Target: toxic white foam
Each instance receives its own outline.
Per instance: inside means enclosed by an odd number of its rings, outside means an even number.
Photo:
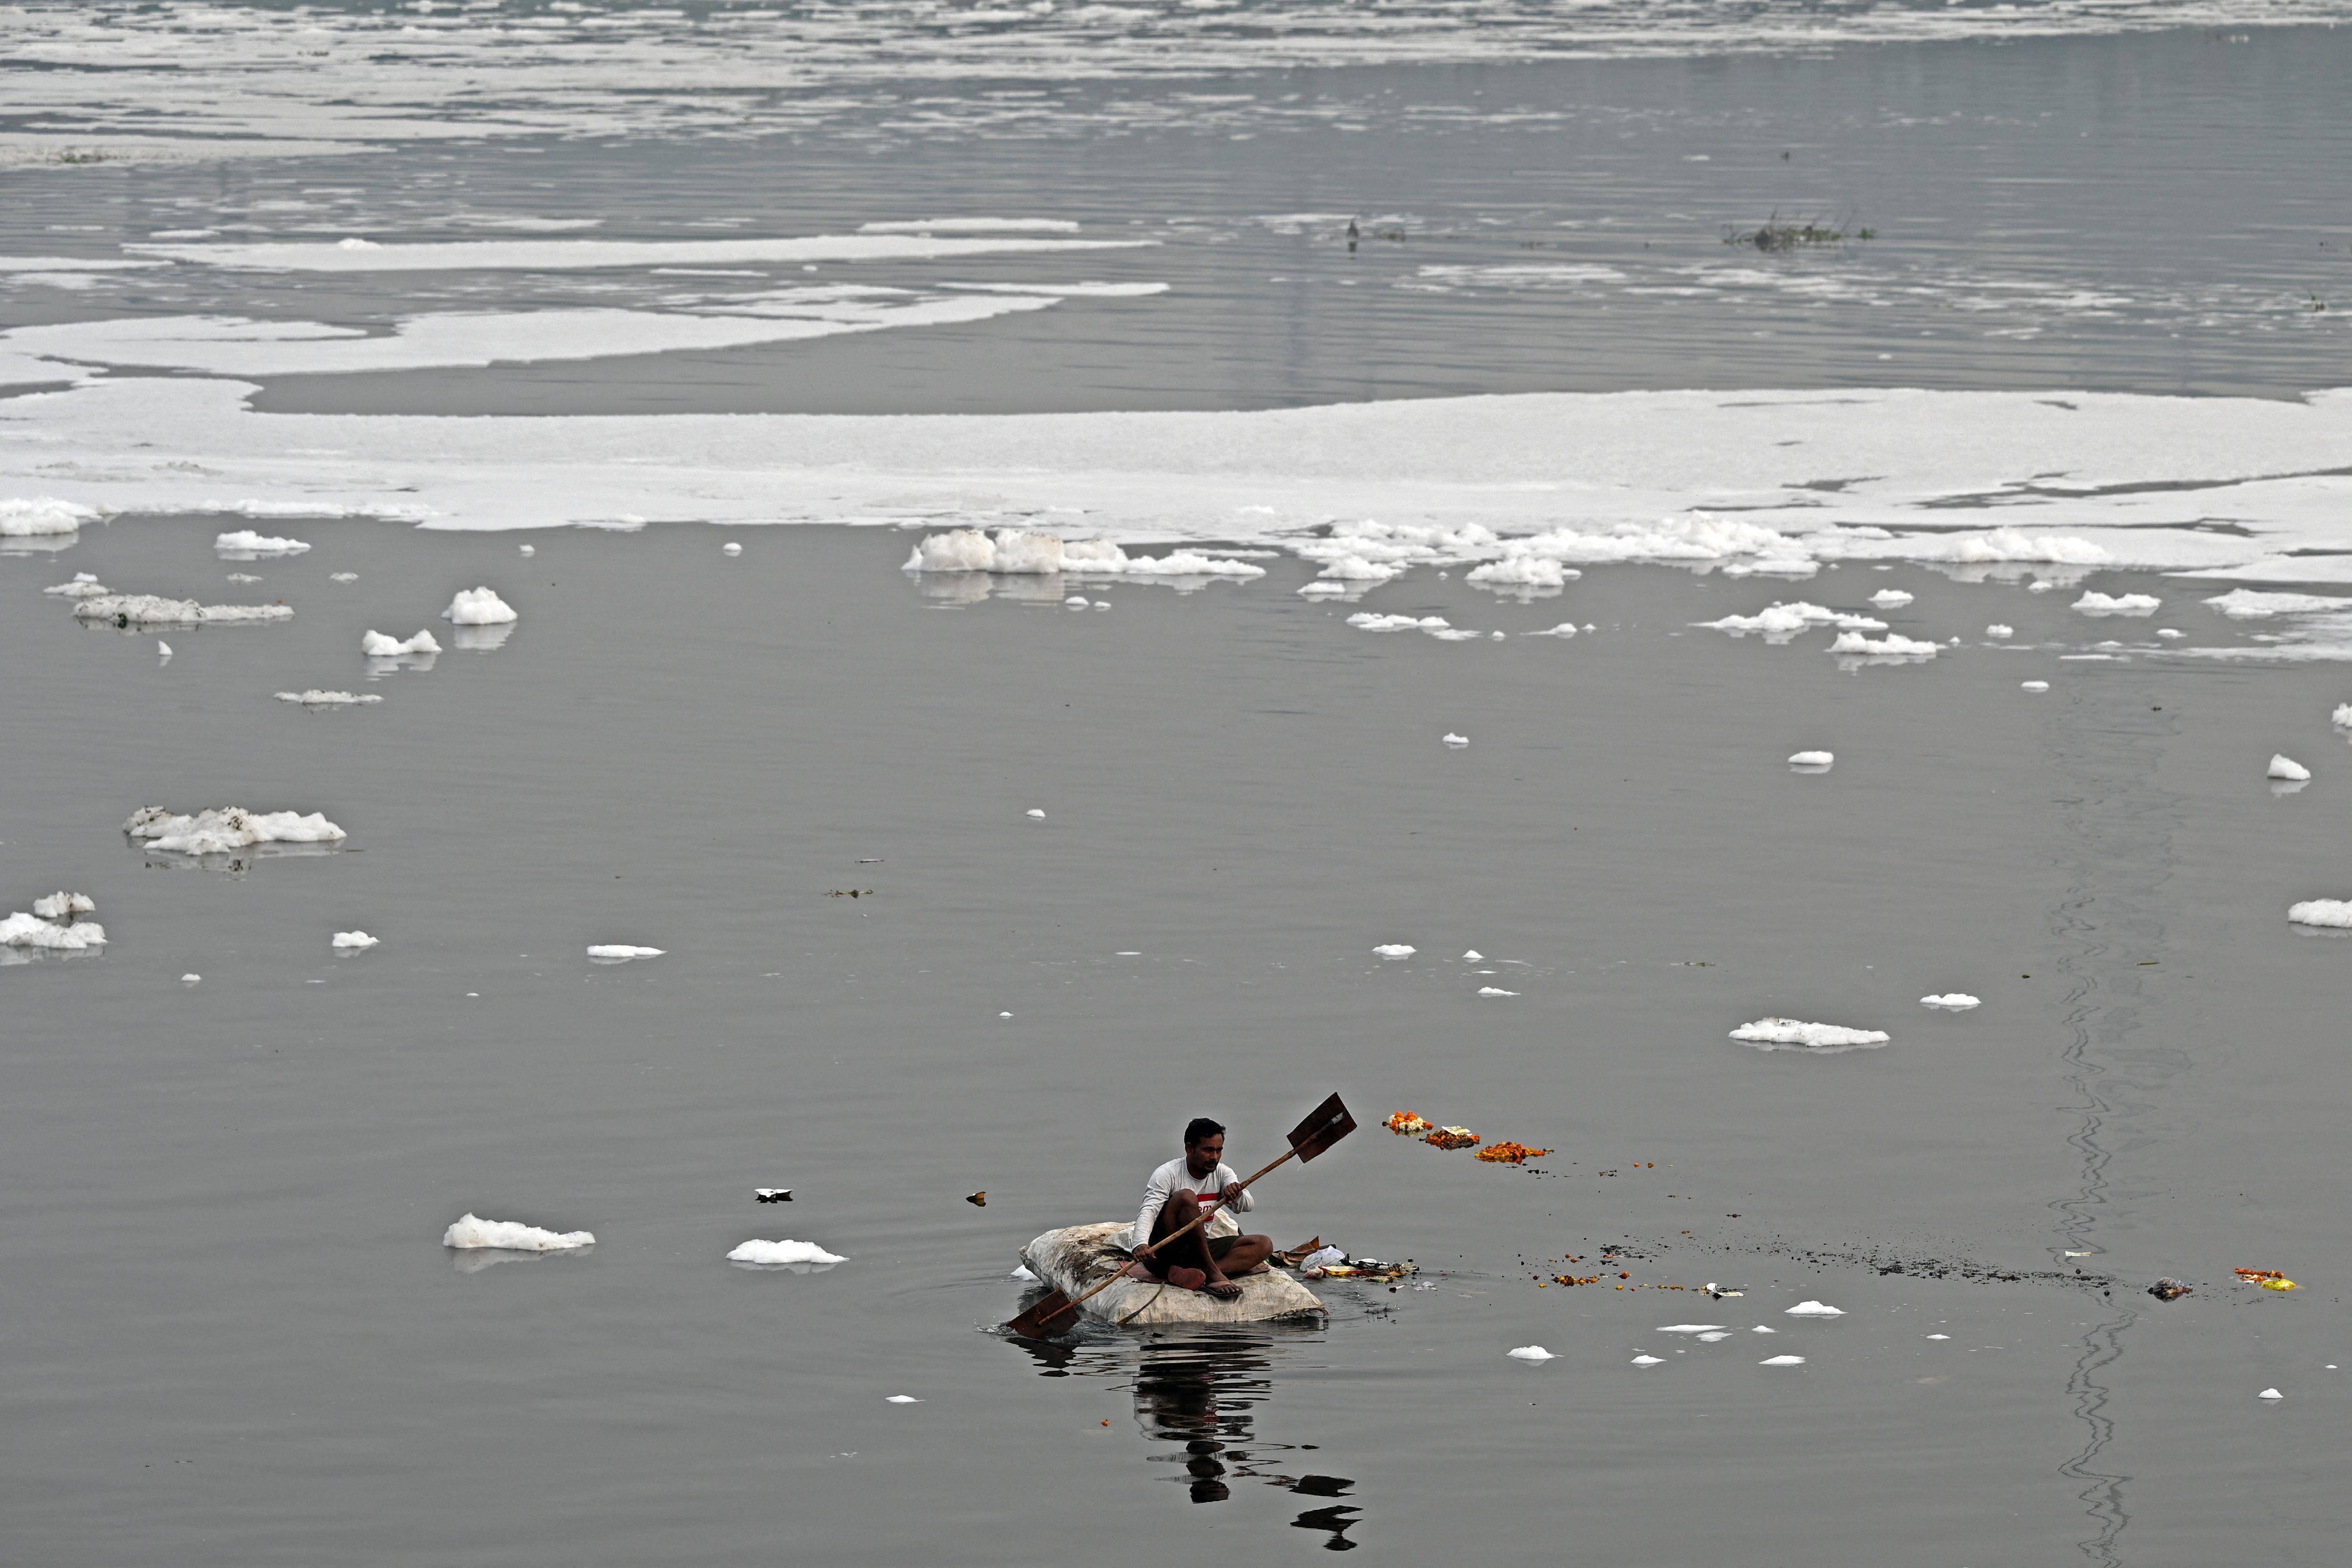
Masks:
[[[0,499],[0,537],[20,537],[64,536],[76,532],[82,524],[98,520],[100,513],[93,508],[52,497]]]
[[[141,626],[222,625],[268,623],[292,619],[292,607],[280,604],[248,605],[205,605],[192,600],[173,600],[149,595],[109,595],[82,598],[73,611],[79,619]]]
[[[2298,902],[2291,906],[2287,913],[2288,920],[2294,923],[2324,928],[2352,929],[2352,901],[2321,899]]]
[[[496,625],[516,622],[519,618],[518,613],[488,586],[457,591],[449,606],[442,612],[441,617],[458,626]]]
[[[1505,1353],[1511,1358],[1533,1363],[1538,1363],[1556,1358],[1555,1354],[1539,1345],[1531,1344],[1508,1350]]]
[[[640,959],[664,955],[666,950],[646,946],[614,943],[591,945],[585,951],[591,959],[608,961],[620,961]]]
[[[90,574],[77,574],[74,579],[67,583],[51,585],[43,589],[44,595],[74,598],[86,598],[106,595],[110,591]]]
[[[2101,593],[2086,591],[2071,607],[2085,615],[2141,616],[2152,614],[2161,606],[2161,599],[2153,595],[2132,594],[2112,596]]]
[[[1909,638],[1891,632],[1883,638],[1873,640],[1857,630],[1841,633],[1827,651],[1839,655],[1861,655],[1887,659],[1921,660],[1935,658],[1940,648],[1937,643]]]
[[[1804,1356],[1790,1354],[1781,1354],[1759,1362],[1759,1365],[1777,1367],[1792,1366],[1804,1364],[1806,1360]]]
[[[295,554],[308,551],[312,547],[306,542],[287,537],[266,536],[251,529],[220,533],[215,541],[215,550],[225,554],[251,556]]]
[[[1844,1315],[1843,1310],[1834,1308],[1816,1300],[1807,1300],[1785,1310],[1787,1315],[1805,1317],[1832,1318]]]
[[[1881,589],[1872,595],[1871,602],[1874,605],[1883,609],[1899,608],[1914,602],[1915,595],[1907,592],[1896,589]]]
[[[380,940],[362,931],[352,931],[333,933],[331,944],[336,952],[353,952],[365,951],[380,944]]]
[[[1730,1033],[1729,1038],[1764,1049],[1804,1049],[1826,1054],[1862,1048],[1874,1048],[1887,1044],[1891,1037],[1887,1033],[1780,1017],[1770,1017],[1746,1024]]]
[[[1973,995],[1956,992],[1948,994],[1924,996],[1920,999],[1923,1005],[1930,1008],[1951,1011],[1962,1011],[1971,1009],[1980,1005],[1980,999]]]
[[[1163,556],[1129,555],[1118,545],[1101,539],[1068,541],[1048,532],[1003,528],[992,536],[977,529],[961,529],[928,536],[916,545],[903,569],[911,573],[991,573],[1013,575],[1076,574],[1145,578],[1202,576],[1254,578],[1265,575],[1265,568],[1245,561],[1213,558],[1193,551],[1178,551]]]
[[[1372,951],[1381,957],[1392,960],[1409,958],[1418,951],[1412,945],[1402,943],[1377,944]]]
[[[446,1228],[442,1239],[444,1247],[461,1249],[482,1248],[538,1252],[566,1250],[594,1245],[595,1237],[589,1231],[558,1233],[516,1222],[484,1220],[469,1212]]]
[[[1768,643],[1785,644],[1799,633],[1819,625],[1850,630],[1885,630],[1888,623],[1865,616],[1835,611],[1805,602],[1776,603],[1752,616],[1734,615],[1696,625],[1703,628],[1723,630],[1736,637],[1760,632]]]
[[[422,630],[404,642],[371,629],[364,633],[362,641],[362,654],[371,658],[394,658],[409,655],[436,655],[443,650],[428,630]]]
[[[309,706],[345,706],[381,703],[383,700],[382,696],[373,694],[355,694],[341,690],[311,688],[299,691],[281,691],[275,694],[278,700]]]
[[[807,1265],[833,1265],[847,1260],[844,1256],[831,1253],[818,1245],[792,1239],[772,1240],[749,1239],[739,1245],[726,1256],[730,1261],[764,1266]]]
[[[2269,779],[2294,782],[2307,782],[2312,777],[2311,769],[2282,754],[2273,754],[2267,766],[2266,775]]]
[[[91,950],[106,945],[107,937],[102,924],[80,917],[95,913],[95,901],[86,894],[60,890],[34,900],[30,913],[16,912],[0,921],[0,946],[69,952]]]
[[[1834,753],[1829,751],[1812,750],[1798,752],[1788,758],[1788,763],[1794,767],[1809,769],[1827,769],[1834,764]]]
[[[235,807],[207,809],[192,816],[173,814],[163,808],[149,806],[133,813],[122,826],[124,834],[158,850],[194,856],[224,853],[265,843],[339,843],[347,837],[345,830],[319,814],[301,815],[289,811],[264,815]]]

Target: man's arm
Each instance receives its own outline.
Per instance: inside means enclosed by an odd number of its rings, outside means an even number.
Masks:
[[[1162,1167],[1155,1169],[1148,1182],[1140,1211],[1129,1238],[1130,1251],[1146,1248],[1160,1214],[1171,1195],[1171,1191],[1162,1180]]]

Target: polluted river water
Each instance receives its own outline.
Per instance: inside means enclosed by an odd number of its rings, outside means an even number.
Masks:
[[[2352,532],[2344,524],[2347,13],[2333,4],[1479,7],[745,8],[22,6],[0,134],[0,634],[9,769],[0,812],[0,1260],[11,1559],[35,1564],[1004,1563],[1495,1551],[1654,1564],[2333,1563],[2343,1373],[2342,979],[2352,937]],[[1316,1281],[1328,1321],[1014,1341],[1021,1247],[1047,1229],[1124,1217],[1189,1117],[1217,1116],[1244,1171],[1334,1089],[1361,1126],[1326,1157],[1269,1176],[1249,1226],[1418,1269]],[[1526,1150],[1517,1164],[1386,1131],[1401,1112]],[[1755,235],[1795,220],[1845,237],[1776,251]]]

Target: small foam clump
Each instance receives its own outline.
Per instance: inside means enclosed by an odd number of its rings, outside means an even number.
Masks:
[[[1402,615],[1381,615],[1369,612],[1360,612],[1347,617],[1347,624],[1363,630],[1378,632],[1407,630],[1439,631],[1450,628],[1450,624],[1445,618],[1434,616],[1418,618]]]
[[[978,529],[961,529],[925,537],[913,550],[903,569],[911,573],[977,572],[1036,576],[1059,573],[1139,577],[1222,576],[1253,578],[1265,575],[1265,568],[1242,561],[1211,557],[1195,551],[1178,550],[1160,557],[1128,555],[1118,545],[1104,540],[1066,541],[1049,532],[1000,528],[992,537]]]
[[[362,931],[352,931],[333,933],[331,945],[336,952],[354,952],[364,951],[380,944],[380,940]]]
[[[1986,626],[1985,636],[1999,640],[2007,640],[2014,636],[2014,628],[2005,624],[1995,623]]]
[[[443,650],[428,630],[422,630],[405,641],[398,640],[370,628],[364,633],[362,642],[362,654],[371,658],[394,658],[405,655],[425,655],[437,654]]]
[[[1537,1364],[1556,1358],[1555,1354],[1539,1345],[1528,1345],[1511,1349],[1505,1353],[1512,1358]]]
[[[1956,992],[1948,994],[1925,996],[1920,999],[1923,1005],[1932,1008],[1952,1011],[1963,1011],[1980,1005],[1980,999],[1973,995]]]
[[[2050,683],[2046,680],[2027,680],[2021,683],[2021,689],[2030,692],[2047,692],[2050,689]]]
[[[2287,917],[2291,922],[2308,926],[2342,929],[2352,929],[2352,901],[2322,899],[2298,902],[2291,906]]]
[[[1828,651],[1842,655],[1860,655],[1912,658],[1932,658],[1938,651],[1938,644],[1910,638],[1890,632],[1885,637],[1873,641],[1858,631],[1846,631],[1834,640]]]
[[[1456,733],[1449,732],[1441,737],[1443,744],[1454,748],[1464,748],[1469,744],[1468,737]]]
[[[830,1253],[818,1245],[792,1239],[775,1240],[750,1239],[741,1243],[727,1255],[730,1261],[764,1266],[807,1265],[830,1265],[846,1261],[843,1256]]]
[[[519,614],[488,587],[480,586],[473,589],[458,591],[440,617],[457,626],[478,626],[511,623],[519,620]]]
[[[354,572],[346,571],[334,573],[330,574],[330,580],[341,584],[347,584],[357,580],[359,574]]]
[[[1412,957],[1417,951],[1412,945],[1401,943],[1377,944],[1372,951],[1385,959],[1402,959]]]
[[[1770,1017],[1746,1024],[1730,1033],[1729,1038],[1764,1049],[1800,1048],[1827,1053],[1863,1048],[1873,1048],[1890,1043],[1887,1033],[1778,1017]]]
[[[62,952],[82,952],[106,945],[106,931],[97,922],[78,918],[95,911],[94,900],[85,894],[59,891],[34,900],[30,914],[17,911],[0,921],[0,946]]]
[[[470,1212],[448,1226],[443,1237],[443,1246],[454,1248],[482,1248],[537,1252],[566,1250],[594,1245],[595,1237],[590,1231],[558,1233],[516,1222],[483,1220]]]
[[[299,691],[281,691],[275,694],[278,700],[309,706],[344,706],[379,703],[384,700],[382,696],[373,694],[354,694],[347,691],[312,688]]]
[[[2352,702],[2337,705],[2330,718],[2333,724],[2339,727],[2352,728]]]
[[[38,537],[73,533],[85,522],[97,520],[100,513],[89,507],[51,497],[0,499],[0,537]]]
[[[1568,581],[1580,578],[1581,572],[1563,566],[1559,561],[1540,556],[1520,555],[1481,563],[1466,574],[1465,580],[1472,584],[1496,588],[1559,588]]]
[[[1880,590],[1872,595],[1871,602],[1874,605],[1883,609],[1899,608],[1914,602],[1915,595],[1897,589],[1889,588]]]
[[[593,959],[610,961],[632,960],[664,955],[666,950],[652,947],[625,944],[595,944],[586,948],[586,954]]]
[[[122,626],[165,626],[261,623],[292,619],[292,607],[280,604],[252,605],[205,605],[192,600],[172,600],[151,595],[105,595],[80,599],[73,612],[78,619],[104,622],[111,621]]]
[[[1778,1367],[1800,1365],[1804,1364],[1806,1358],[1792,1354],[1785,1354],[1765,1359],[1759,1365]]]
[[[2265,776],[2271,779],[2295,782],[2307,782],[2313,776],[2309,768],[2282,754],[2274,754],[2268,763]]]
[[[722,553],[728,556],[740,556],[742,552],[742,545],[739,542],[730,542],[722,544]]]
[[[2161,607],[2161,600],[2154,595],[2130,594],[2116,596],[2086,591],[2071,607],[2081,613],[2095,616],[2143,616],[2151,614]]]
[[[218,534],[215,542],[215,550],[226,553],[247,555],[269,554],[293,554],[309,551],[312,547],[306,542],[284,537],[266,536],[249,529]]]
[[[1834,626],[1842,630],[1885,630],[1887,623],[1866,616],[1834,611],[1820,605],[1802,601],[1792,603],[1776,603],[1753,616],[1727,616],[1717,620],[1696,624],[1702,628],[1723,630],[1738,637],[1752,632],[1762,634],[1768,642],[1783,643],[1801,632],[1814,626]]]
[[[80,599],[106,595],[109,592],[91,574],[78,574],[70,582],[47,587],[42,592],[47,595]]]
[[[1815,769],[1827,769],[1834,764],[1834,752],[1823,750],[1808,750],[1791,754],[1788,759],[1790,764],[1798,768]]]
[[[1817,1300],[1808,1300],[1801,1302],[1786,1310],[1786,1315],[1804,1317],[1831,1318],[1845,1315],[1843,1310],[1828,1305]]]
[[[1477,994],[1483,997],[1515,997],[1520,995],[1518,992],[1490,986],[1479,988]]]
[[[151,848],[194,856],[224,853],[264,843],[335,843],[346,838],[346,831],[319,814],[300,815],[290,811],[269,814],[254,813],[236,807],[208,809],[192,816],[175,815],[163,808],[150,806],[139,809],[124,823],[122,831],[132,839],[147,841]]]
[[[1532,637],[1550,637],[1563,638],[1570,638],[1578,635],[1578,627],[1572,623],[1564,622],[1549,629],[1528,632],[1521,635]]]

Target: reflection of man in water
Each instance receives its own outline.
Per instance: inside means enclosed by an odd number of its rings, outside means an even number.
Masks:
[[[1238,1188],[1239,1176],[1222,1162],[1225,1128],[1204,1116],[1190,1121],[1183,1135],[1184,1153],[1151,1173],[1138,1218],[1128,1237],[1137,1263],[1150,1276],[1186,1289],[1202,1290],[1221,1300],[1235,1300],[1242,1291],[1232,1277],[1263,1270],[1274,1249],[1270,1237],[1243,1234],[1233,1214],[1255,1209],[1255,1195]],[[1160,1244],[1205,1212],[1208,1223],[1160,1247]]]
[[[1265,1441],[1256,1430],[1255,1413],[1271,1396],[1271,1343],[1264,1338],[1239,1338],[1231,1331],[1217,1331],[1214,1337],[1150,1344],[1143,1349],[1133,1386],[1137,1418],[1147,1438],[1180,1445],[1182,1453],[1154,1456],[1182,1464],[1181,1483],[1194,1503],[1223,1503],[1233,1498],[1233,1482],[1253,1479],[1307,1499],[1345,1500],[1355,1483],[1348,1478],[1317,1474],[1291,1475],[1263,1467],[1282,1463],[1299,1450],[1295,1444]],[[1328,1501],[1293,1519],[1294,1528],[1326,1532],[1325,1548],[1343,1552],[1357,1545],[1345,1533],[1360,1521],[1358,1506],[1349,1501]]]

